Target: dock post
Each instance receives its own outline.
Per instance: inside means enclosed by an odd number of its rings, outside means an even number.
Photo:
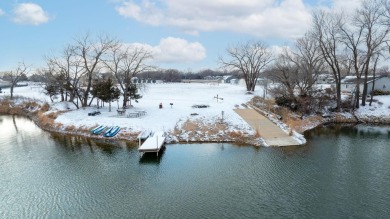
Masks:
[[[158,156],[159,149],[158,140],[158,135],[156,135],[156,142],[157,154],[157,158]]]

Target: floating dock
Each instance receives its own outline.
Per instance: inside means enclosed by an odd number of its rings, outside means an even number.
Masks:
[[[137,138],[140,140],[146,140],[152,133],[152,132],[148,130],[145,130],[139,134]]]
[[[150,135],[142,145],[138,148],[139,152],[144,153],[150,152],[154,152],[158,154],[161,149],[162,148],[165,141],[165,136],[164,132],[160,131],[161,132],[156,132],[152,135]]]

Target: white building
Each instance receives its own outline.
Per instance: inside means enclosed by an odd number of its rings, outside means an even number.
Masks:
[[[319,84],[334,84],[335,81],[333,75],[325,73],[324,73],[317,75],[316,82],[314,83]]]
[[[5,81],[4,81],[0,79],[0,88],[5,88],[10,87],[11,84],[9,82]]]
[[[355,76],[347,76],[346,78],[342,79],[341,84],[341,91],[347,93],[351,93],[355,91],[356,86],[356,82],[357,80]],[[375,85],[374,90],[377,90],[390,91],[390,76],[384,76],[386,77],[381,77],[375,78]],[[368,94],[370,94],[372,90],[372,86],[374,81],[372,76],[368,76]],[[363,91],[363,86],[364,78],[360,78],[360,91]]]

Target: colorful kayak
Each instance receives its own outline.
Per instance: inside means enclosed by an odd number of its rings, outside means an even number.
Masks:
[[[116,135],[120,130],[120,127],[118,126],[113,126],[109,128],[104,134],[105,137],[112,137]]]
[[[97,135],[101,133],[102,131],[103,133],[103,131],[106,127],[102,125],[99,126],[91,130],[91,133]]]

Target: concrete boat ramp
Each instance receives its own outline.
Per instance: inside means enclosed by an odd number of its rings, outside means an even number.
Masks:
[[[279,127],[267,118],[259,113],[253,109],[235,109],[234,111],[241,117],[255,130],[256,130],[269,146],[287,146],[300,145],[295,139],[290,136]]]
[[[153,152],[157,153],[157,157],[158,155],[158,154],[161,149],[162,148],[165,141],[165,136],[164,132],[160,131],[159,132],[151,133],[148,138],[144,141],[142,145],[139,146],[138,151],[142,153]]]

